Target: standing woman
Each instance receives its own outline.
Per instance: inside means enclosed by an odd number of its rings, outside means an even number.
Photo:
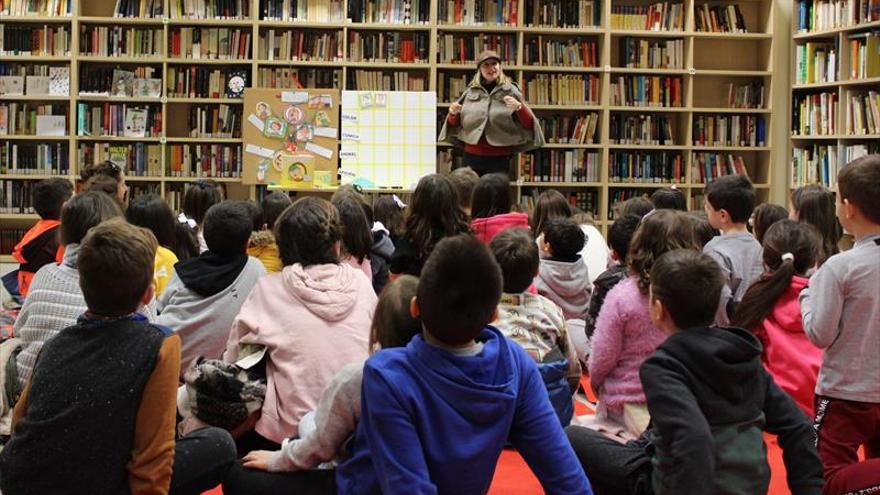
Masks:
[[[485,49],[478,59],[478,71],[471,83],[458,100],[451,104],[448,115],[440,134],[439,140],[464,146],[464,166],[470,167],[481,176],[490,173],[509,173],[510,160],[513,153],[534,150],[544,145],[544,137],[539,124],[530,109],[526,106],[519,88],[513,80],[504,74],[498,53]]]

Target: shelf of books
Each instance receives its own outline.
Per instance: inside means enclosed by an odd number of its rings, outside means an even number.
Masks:
[[[107,158],[125,165],[132,193],[158,192],[176,204],[189,179],[208,177],[222,181],[229,197],[256,197],[258,190],[241,185],[243,100],[228,82],[242,78],[246,87],[317,87],[366,90],[432,90],[438,93],[438,122],[474,76],[476,57],[485,48],[499,52],[507,75],[516,80],[545,130],[547,147],[518,157],[515,164],[515,193],[525,208],[546,188],[555,187],[604,225],[613,219],[613,203],[672,184],[686,191],[693,208],[699,207],[703,184],[721,174],[748,173],[766,201],[771,184],[770,136],[774,9],[771,0],[691,0],[659,2],[638,0],[46,0],[39,2],[0,0],[0,215],[4,220],[33,221],[27,197],[34,180],[48,176],[76,178],[82,165]],[[878,81],[874,65],[865,63],[859,78],[840,78],[831,87],[806,90],[809,94],[837,91],[841,102],[852,96],[854,110],[866,108]],[[834,31],[829,37],[875,47],[865,31]],[[438,165],[457,159],[453,149],[438,145]],[[826,141],[804,141],[810,146],[828,146]],[[869,122],[853,119],[854,127]]]
[[[880,152],[880,0],[841,0],[835,1],[795,0],[792,24],[791,132],[791,164],[789,170],[789,186],[793,188],[815,182],[833,187],[839,167],[862,155]]]

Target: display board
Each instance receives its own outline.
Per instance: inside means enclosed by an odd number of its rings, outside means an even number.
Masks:
[[[437,136],[436,107],[436,92],[406,92],[342,91],[341,120],[340,176],[343,183],[357,183],[364,187],[383,188],[414,188],[420,178],[436,171],[436,142]]]
[[[329,89],[271,89],[249,88],[244,91],[242,134],[244,161],[242,179],[243,184],[265,184],[273,188],[290,189],[316,187],[328,187],[336,183],[338,156],[339,91]]]

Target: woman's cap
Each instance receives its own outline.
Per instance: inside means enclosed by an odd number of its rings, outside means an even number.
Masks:
[[[494,60],[498,62],[501,62],[500,56],[495,51],[491,50],[485,50],[481,52],[481,53],[477,61],[477,65],[478,69],[485,61]]]

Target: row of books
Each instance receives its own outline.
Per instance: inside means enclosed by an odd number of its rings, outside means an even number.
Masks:
[[[243,163],[242,148],[240,144],[182,144],[169,146],[169,157],[166,169],[166,174],[173,177],[190,177],[233,178],[240,177]]]
[[[764,117],[760,115],[695,115],[692,127],[692,141],[694,145],[705,146],[757,146],[762,147],[766,145],[766,127]]]
[[[536,27],[579,28],[599,26],[601,21],[601,2],[597,0],[569,0],[565,1],[545,0],[526,0],[524,6],[525,26]]]
[[[802,32],[817,31],[851,26],[880,20],[880,0],[798,0],[796,13],[797,19],[797,29]]]
[[[189,109],[189,136],[195,138],[237,138],[241,137],[242,106],[221,104],[206,106],[194,106]]]
[[[4,228],[0,230],[0,254],[5,255],[10,255],[13,251],[15,247],[22,239],[28,229],[14,229]],[[0,204],[2,204],[1,200]]]
[[[416,24],[423,24],[428,22],[430,17],[430,0],[348,0],[348,17],[352,22],[371,23]]]
[[[19,63],[0,63],[0,76],[14,76],[18,77],[35,76],[48,76],[51,69],[57,69],[60,67],[43,64]],[[69,74],[69,68],[65,67],[68,71]]]
[[[438,97],[438,102],[449,102],[457,100],[471,82],[472,76],[468,74],[451,74],[443,72],[438,72],[438,83],[437,87]]]
[[[529,65],[548,66],[583,67],[598,67],[600,60],[599,47],[597,42],[578,38],[568,39],[563,39],[552,37],[547,37],[539,35],[526,41],[524,48],[524,55],[525,63]]]
[[[743,33],[748,32],[744,18],[738,4],[734,4],[711,6],[707,3],[695,8],[695,27],[697,32],[720,32]]]
[[[674,145],[676,134],[672,124],[672,119],[665,115],[655,114],[628,114],[615,113],[610,116],[609,138],[611,143],[618,144],[647,145]]]
[[[38,181],[26,181],[4,180],[0,179],[0,213],[5,214],[31,214],[35,213],[32,201],[32,190]]]
[[[505,25],[516,26],[518,22],[518,6],[519,0],[437,0],[439,5],[438,22],[450,24],[485,25]]]
[[[161,57],[163,50],[163,33],[162,29],[121,26],[105,26],[83,25],[80,34],[80,53],[84,55],[107,57],[111,56],[128,57]]]
[[[163,14],[163,8],[164,0],[116,0],[114,11],[114,17],[129,18],[160,18]]]
[[[190,66],[188,67],[169,67],[167,77],[167,96],[172,97],[195,98],[219,98],[223,97],[238,98],[242,97],[232,89],[228,87],[229,80],[234,77],[243,78],[244,86],[249,87],[249,78],[250,70],[237,69],[239,70],[217,69],[201,66]]]
[[[547,142],[557,144],[591,144],[595,142],[596,132],[598,127],[599,115],[596,111],[590,113],[578,116],[566,115],[555,115],[551,117],[539,117],[540,124]]]
[[[89,95],[123,97],[142,96],[159,97],[161,92],[161,66],[139,66],[122,69],[114,67],[83,64],[79,70],[79,95]],[[135,82],[138,82],[137,92],[135,88]]]
[[[264,20],[283,21],[293,21],[291,20],[314,22],[343,22],[345,18],[345,4],[340,0],[260,0],[259,5],[260,18]]]
[[[40,104],[12,102],[10,103],[0,103],[0,136],[15,135],[63,136],[67,134],[67,106],[58,104]]]
[[[259,48],[259,55],[262,60],[299,61],[334,61],[343,59],[343,31],[327,32],[320,32],[301,30],[294,31],[286,30],[278,32],[274,29],[270,29],[261,36]]]
[[[600,165],[600,153],[595,151],[580,149],[574,150],[539,150],[529,153],[520,155],[519,176],[525,182],[597,182],[601,179],[599,175]]]
[[[618,62],[620,67],[631,68],[674,69],[684,69],[684,41],[680,39],[657,40],[639,39],[626,37],[619,40]]]
[[[171,19],[245,19],[249,17],[250,7],[250,0],[169,0],[169,15]],[[325,4],[326,0],[322,0]]]
[[[505,64],[515,64],[517,59],[517,39],[514,35],[481,33],[467,34],[452,34],[447,33],[438,35],[438,62],[446,64],[453,63],[475,64],[477,58],[483,50],[494,50]]]
[[[538,74],[526,81],[524,95],[527,101],[532,104],[575,105],[591,105],[599,103],[601,79],[594,75],[570,74]]]
[[[64,143],[18,143],[11,141],[0,141],[0,173],[4,174],[43,175],[67,175],[69,168],[68,144]]]
[[[796,45],[795,55],[796,59],[796,84],[806,84],[836,82],[838,78],[837,48],[836,43],[808,42],[801,45]]]
[[[618,214],[617,207],[619,204],[627,200],[637,197],[644,197],[647,199],[651,191],[643,188],[615,188],[610,190],[609,191],[609,208],[608,212],[609,220],[614,220]]]
[[[762,81],[755,81],[740,84],[732,83],[728,83],[728,92],[727,107],[730,108],[756,109],[765,108],[764,85]]]
[[[429,46],[428,33],[424,32],[413,32],[349,31],[348,50],[348,60],[354,62],[420,63],[427,63]]]
[[[426,91],[428,88],[428,82],[425,75],[401,71],[395,71],[393,72],[385,71],[355,70],[353,76],[348,79],[348,89],[362,91]]]
[[[249,59],[251,52],[251,30],[239,28],[195,27],[185,27],[173,30],[170,34],[169,49],[170,57],[193,59]]]
[[[873,90],[863,93],[851,94],[847,100],[847,109],[845,125],[846,134],[854,135],[880,135],[880,92]]]
[[[858,158],[872,154],[880,154],[880,142],[876,141],[864,144],[856,144],[843,147],[843,158],[842,163],[848,163]]]
[[[815,94],[794,94],[792,105],[792,135],[802,136],[833,135],[837,133],[838,107],[838,94],[834,92],[823,92]]]
[[[838,145],[823,145],[815,144],[810,147],[793,147],[792,152],[791,175],[791,187],[798,187],[810,184],[822,184],[828,187],[833,187],[836,182],[839,164]]]
[[[162,149],[160,144],[140,143],[121,144],[117,143],[81,143],[77,151],[77,162],[80,167],[105,161],[110,161],[126,171],[126,175],[142,177],[158,177],[162,175],[161,159],[162,155]]]
[[[40,96],[68,96],[70,83],[69,67],[65,66],[47,67],[48,75],[23,75],[23,73],[44,72],[19,66],[8,72],[15,72],[17,75],[0,75],[0,95],[9,96],[19,95]]]
[[[695,181],[698,176],[701,183],[706,184],[722,176],[729,175],[742,175],[748,177],[749,175],[742,156],[735,156],[731,154],[726,154],[703,152],[698,153],[694,152],[692,158],[692,180]]]
[[[861,33],[849,36],[851,53],[850,64],[850,79],[859,79],[880,77],[880,31],[876,31],[869,33]]]
[[[97,104],[77,103],[77,132],[78,136],[139,137],[153,137],[162,135],[162,112],[161,107],[157,106],[134,105],[110,103]]]
[[[598,206],[599,202],[598,197],[598,191],[594,190],[564,191],[559,191],[568,199],[568,203],[586,213],[590,213],[595,217],[599,215]],[[528,192],[521,195],[518,202],[524,211],[534,211],[535,206],[538,197],[545,188],[533,188]]]
[[[621,75],[611,81],[611,106],[657,107],[679,107],[683,106],[682,78],[677,76],[654,76],[632,75]]]
[[[293,68],[286,67],[282,68],[258,68],[258,87],[267,88],[332,88],[341,89],[342,71],[338,69],[327,69]]]
[[[610,182],[663,183],[685,183],[685,171],[681,153],[676,151],[622,151],[612,150],[609,156],[608,170]]]
[[[681,31],[684,27],[684,16],[685,10],[682,3],[664,2],[658,2],[648,5],[611,5],[611,29],[617,29],[663,31]]]
[[[49,17],[66,16],[71,16],[72,3],[71,0],[44,0],[40,1],[26,0],[0,0],[0,16],[45,16]]]
[[[0,24],[0,55],[17,55],[66,56],[70,54],[71,44],[69,28],[63,25],[59,26],[49,25],[26,25]]]

